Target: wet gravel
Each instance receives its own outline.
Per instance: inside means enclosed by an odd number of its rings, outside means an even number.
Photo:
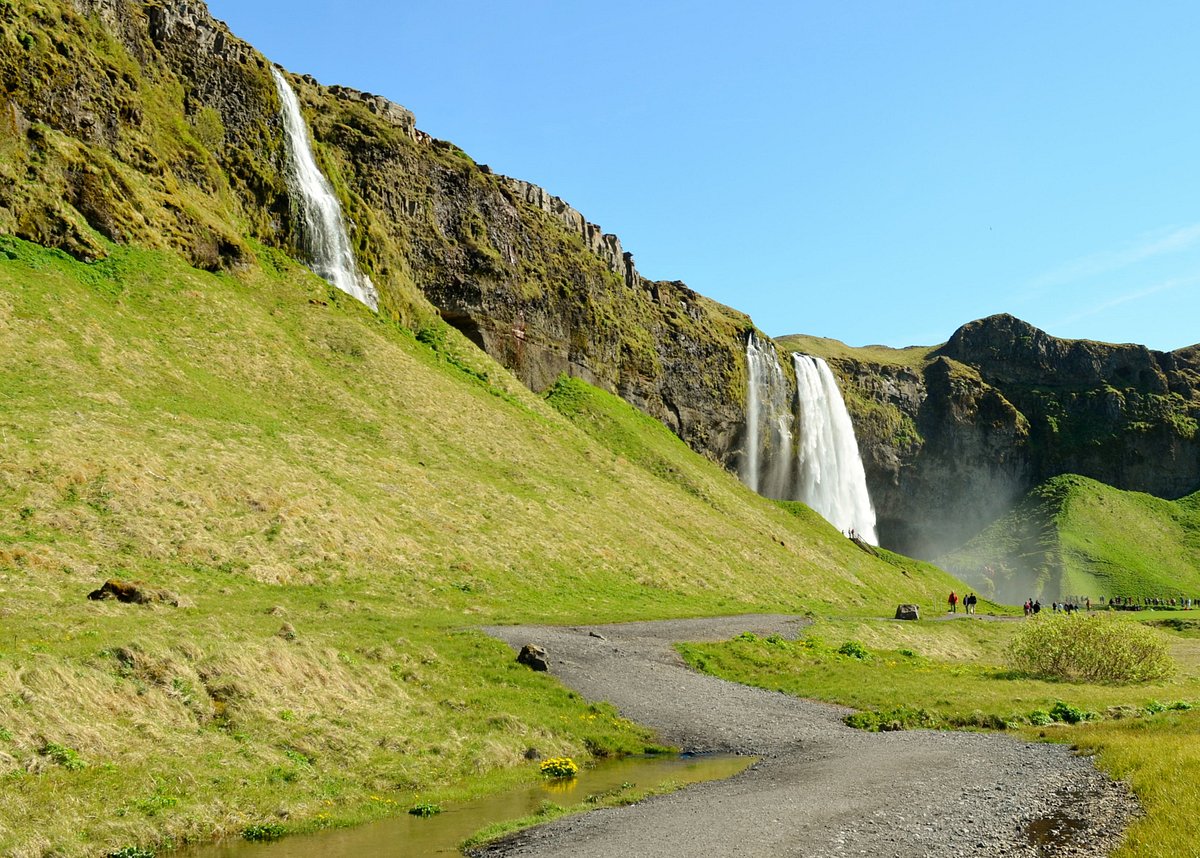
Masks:
[[[724,681],[688,670],[670,644],[676,641],[726,640],[744,631],[795,636],[806,622],[797,617],[759,615],[583,627],[494,627],[486,630],[515,648],[533,642],[547,649],[553,674],[589,699],[612,701],[628,718],[656,728],[664,740],[692,752],[734,752],[762,757],[751,769],[729,780],[703,784],[627,807],[601,810],[534,828],[471,854],[479,856],[562,856],[566,858],[611,858],[615,856],[971,856],[1103,856],[1114,850],[1128,821],[1139,809],[1127,789],[1098,772],[1089,760],[1060,745],[1025,743],[1000,734],[921,731],[871,734],[849,729],[840,720],[849,710]]]

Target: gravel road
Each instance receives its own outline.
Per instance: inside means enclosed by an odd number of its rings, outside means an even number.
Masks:
[[[546,647],[554,675],[590,699],[611,701],[629,718],[657,729],[664,740],[689,751],[749,753],[763,758],[743,774],[621,808],[599,810],[525,831],[473,854],[479,856],[554,856],[564,858],[755,856],[1103,856],[1113,850],[1137,805],[1128,792],[1064,746],[1024,743],[999,734],[920,731],[871,734],[846,728],[841,720],[847,709],[739,685],[690,671],[670,646],[675,641],[726,640],[744,631],[795,636],[806,622],[793,616],[751,616],[583,627],[495,627],[485,630],[517,649],[529,642]]]

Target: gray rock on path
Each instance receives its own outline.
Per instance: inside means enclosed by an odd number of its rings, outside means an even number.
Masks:
[[[847,728],[841,719],[851,710],[732,683],[690,671],[671,645],[676,640],[727,640],[744,631],[792,637],[807,621],[785,616],[749,616],[577,628],[495,627],[486,630],[516,648],[534,636],[555,653],[554,675],[589,699],[611,701],[628,718],[658,729],[662,740],[693,752],[732,752],[760,756],[760,760],[743,774],[632,805],[564,818],[472,852],[477,856],[553,856],[559,858],[741,856],[745,858],[824,858],[853,855],[952,858],[963,856],[1105,856],[1118,845],[1125,825],[1138,806],[1127,791],[1062,745],[1024,743],[1004,734],[920,731],[871,734]],[[1039,843],[1038,831],[1059,829],[1055,843]],[[608,641],[589,635],[601,631]]]
[[[521,649],[517,657],[518,662],[529,667],[535,671],[540,671],[544,672],[549,670],[548,654],[545,649],[537,645],[530,643],[526,643]]]
[[[913,604],[899,604],[896,610],[895,619],[897,620],[916,621],[920,619],[918,606]]]

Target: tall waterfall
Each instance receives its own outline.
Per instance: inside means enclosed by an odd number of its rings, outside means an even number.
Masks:
[[[796,490],[797,498],[803,501],[841,530],[853,529],[860,538],[872,544],[877,544],[875,513],[868,494],[864,468],[857,445],[852,423],[832,371],[823,359],[793,353],[797,385],[797,414],[799,429],[798,469]]]
[[[304,248],[316,273],[330,283],[373,309],[378,309],[378,295],[370,279],[358,271],[340,206],[331,185],[316,163],[297,96],[278,69],[271,67],[282,105],[281,115],[284,123],[291,170],[290,181],[294,201],[302,213]]]
[[[792,455],[793,421],[790,385],[771,342],[762,342],[752,332],[747,340],[748,392],[746,446],[740,469],[740,478],[751,489],[765,496],[778,499],[789,499],[793,472]]]
[[[842,531],[854,530],[860,539],[876,544],[875,515],[867,490],[865,472],[857,447],[853,426],[833,374],[823,359],[793,353],[792,358],[796,379],[795,391],[779,362],[774,345],[750,333],[746,349],[748,377],[747,414],[744,448],[739,465],[739,476],[746,485],[765,497],[803,501]]]

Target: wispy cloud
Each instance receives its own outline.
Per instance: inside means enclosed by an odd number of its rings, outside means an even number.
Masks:
[[[1200,284],[1200,276],[1181,278],[1173,278],[1154,285],[1120,295],[1083,309],[1059,321],[1057,326],[1065,326],[1085,318],[1097,315],[1118,306],[1145,298],[1152,295],[1176,289],[1182,287]]]
[[[1181,252],[1200,245],[1200,223],[1144,237],[1125,247],[1095,254],[1075,260],[1036,277],[1027,285],[1030,292],[1050,287],[1068,284],[1117,271],[1160,256]],[[1162,291],[1163,285],[1152,287],[1150,291]]]

